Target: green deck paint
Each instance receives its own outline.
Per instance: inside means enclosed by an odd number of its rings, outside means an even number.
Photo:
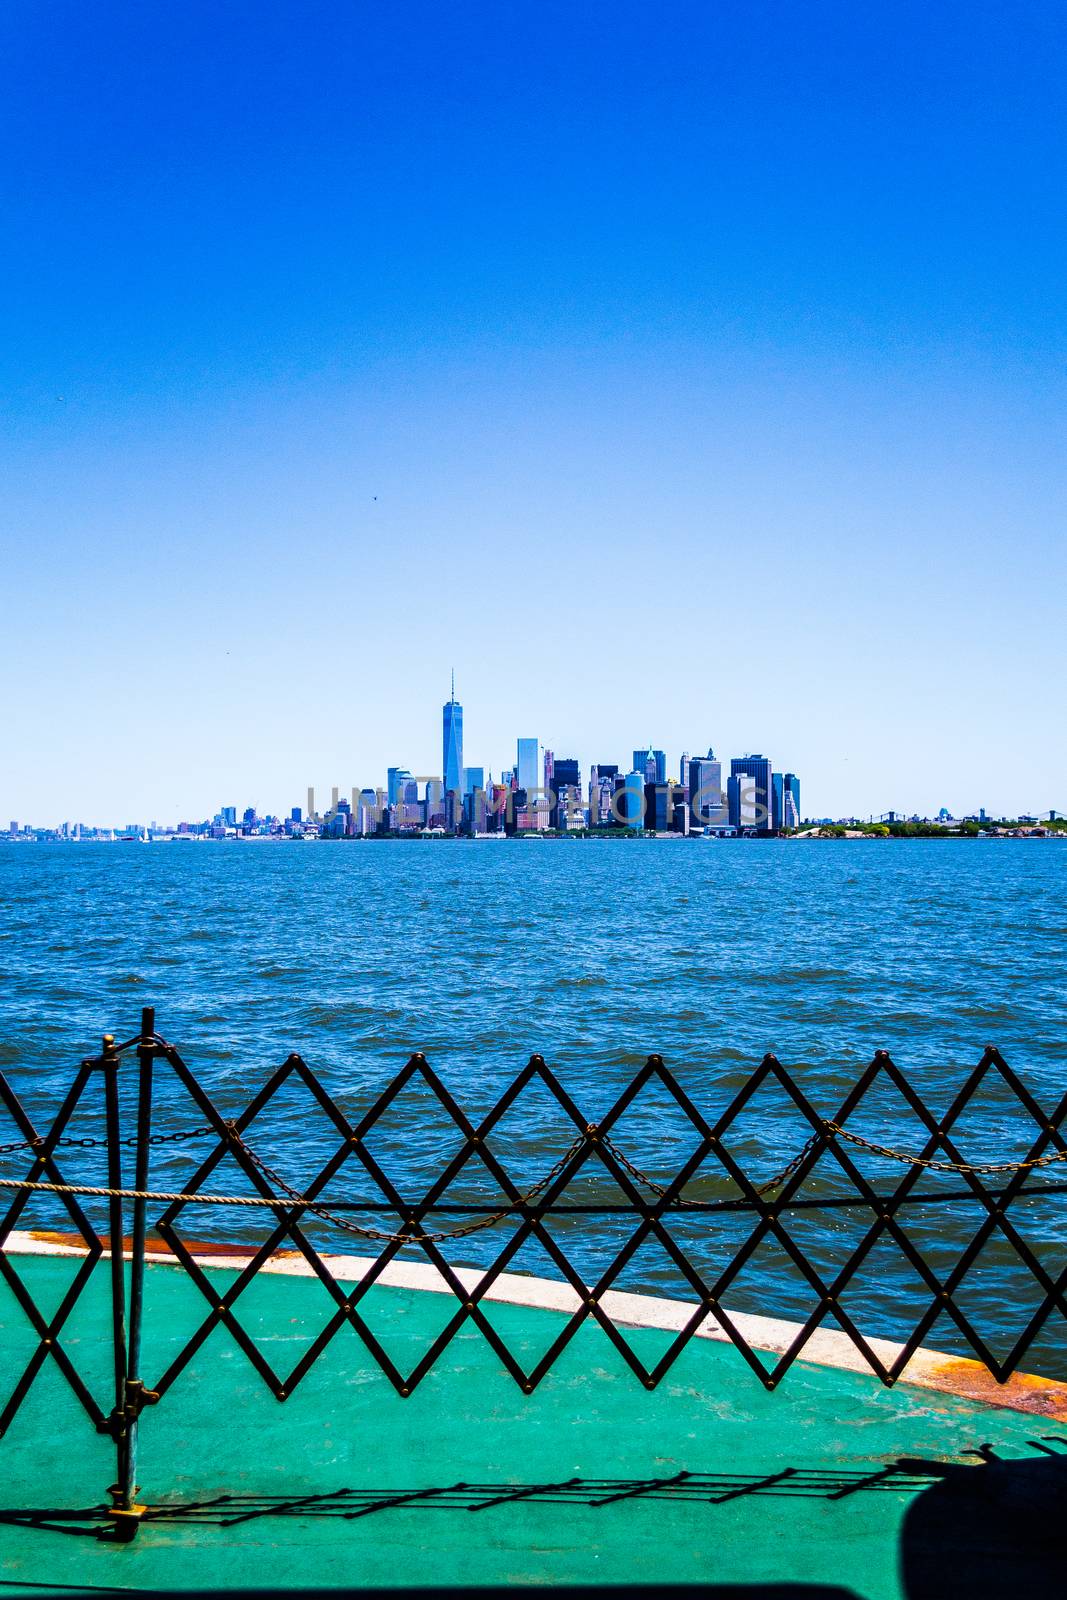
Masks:
[[[767,1394],[732,1347],[694,1340],[656,1392],[645,1391],[600,1330],[587,1323],[533,1396],[523,1396],[475,1328],[462,1331],[408,1401],[399,1399],[350,1327],[343,1330],[285,1405],[275,1401],[227,1333],[217,1329],[163,1401],[141,1418],[139,1497],[151,1506],[202,1502],[226,1495],[301,1497],[371,1489],[403,1495],[462,1483],[473,1487],[451,1504],[433,1498],[347,1520],[335,1515],[261,1516],[229,1528],[191,1520],[148,1522],[128,1547],[37,1529],[0,1526],[5,1592],[31,1585],[162,1587],[483,1585],[511,1583],[785,1583],[828,1584],[865,1600],[900,1600],[899,1551],[902,1521],[917,1492],[871,1486],[841,1498],[752,1487],[788,1469],[824,1472],[844,1487],[904,1456],[966,1463],[967,1453],[990,1441],[1002,1456],[1034,1459],[1042,1419],[901,1385],[888,1392],[874,1379],[797,1363],[777,1391]],[[19,1508],[103,1504],[113,1456],[49,1361],[0,1446],[4,1506]],[[236,1304],[236,1313],[277,1370],[287,1372],[329,1316],[333,1303],[318,1281],[262,1274]],[[153,1263],[148,1272],[144,1376],[150,1384],[207,1311],[207,1303],[179,1267]],[[363,1302],[364,1315],[406,1371],[456,1308],[447,1296],[376,1287]],[[70,1355],[107,1408],[110,1352],[105,1262],[61,1335]],[[495,1303],[485,1313],[528,1368],[560,1329],[560,1314]],[[713,1504],[726,1482],[690,1499],[631,1497],[600,1507],[579,1502],[682,1472],[738,1477],[750,1491]],[[6,1396],[36,1341],[22,1311],[7,1291],[0,1298],[0,1371]],[[10,1260],[46,1311],[55,1305],[76,1264],[69,1259],[19,1256]],[[544,1500],[526,1497],[473,1513],[465,1505],[534,1484],[563,1484],[583,1481]],[[669,1335],[642,1328],[626,1334],[647,1365],[671,1341]],[[224,1293],[232,1273],[210,1272]]]

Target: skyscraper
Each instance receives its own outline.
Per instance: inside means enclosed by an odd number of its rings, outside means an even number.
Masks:
[[[665,752],[649,748],[642,750],[634,750],[633,755],[633,770],[643,773],[646,783],[663,784],[666,780],[666,759]]]
[[[799,779],[795,774],[774,772],[772,776],[772,825],[775,830],[786,829],[796,829],[800,822],[800,788]]]
[[[523,797],[516,814],[516,824],[519,830],[543,831],[548,828],[549,812],[547,797],[543,792],[541,764],[542,754],[539,740],[535,738],[520,738],[517,742],[517,754],[516,775],[517,789]]]
[[[727,808],[722,789],[721,762],[714,757],[713,751],[709,748],[708,757],[692,757],[688,762],[689,788],[692,823],[694,827],[722,827],[727,825]]]
[[[645,771],[636,769],[624,777],[621,793],[617,798],[617,813],[624,826],[634,831],[644,830],[645,794]]]
[[[517,742],[517,765],[516,770],[518,786],[528,792],[541,786],[541,756],[539,739],[533,738],[520,738]]]
[[[752,786],[745,786],[746,799],[751,792],[751,809],[745,808],[743,821],[734,825],[749,827],[761,832],[771,831],[773,825],[772,808],[773,802],[770,759],[757,754],[731,759],[731,777],[745,776],[753,780]]]
[[[590,825],[594,827],[601,826],[610,826],[613,821],[611,806],[619,771],[617,764],[597,764],[590,768],[589,802]]]
[[[442,770],[445,794],[463,795],[463,707],[455,700],[453,675],[450,701],[443,706],[443,747]]]
[[[580,826],[583,819],[581,815],[582,793],[579,763],[575,758],[555,759],[551,787],[553,798],[550,815],[550,826],[554,828]]]
[[[407,799],[406,786],[414,781],[411,772],[407,769],[396,767],[388,767],[387,772],[387,799],[389,805],[395,805]]]

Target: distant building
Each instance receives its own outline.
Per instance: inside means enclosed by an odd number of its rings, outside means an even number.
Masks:
[[[616,814],[622,825],[634,831],[638,831],[644,829],[645,787],[645,771],[635,769],[623,779],[614,801]]]
[[[688,752],[683,752],[679,764],[679,781],[682,786],[688,788],[690,780],[689,775],[690,758]]]
[[[380,791],[364,786],[355,801],[354,832],[363,836],[376,832],[382,824],[388,821],[387,798]]]
[[[428,780],[425,786],[425,826],[442,828],[445,826],[446,810],[444,787],[440,779]]]
[[[487,795],[486,820],[486,832],[503,832],[514,831],[514,821],[513,792],[509,783],[490,783]]]
[[[730,821],[736,826],[769,832],[773,828],[772,807],[772,770],[770,760],[758,753],[731,759],[731,777],[749,777],[752,781],[751,807],[746,807],[745,817],[753,816],[753,820],[738,823],[731,812]]]
[[[633,770],[642,773],[644,781],[648,783],[661,784],[666,781],[666,756],[662,750],[655,750],[650,747],[646,750],[634,750],[633,755]]]
[[[669,786],[671,795],[671,814],[670,827],[671,831],[687,835],[690,831],[691,815],[689,801],[689,789],[683,785]]]
[[[714,757],[713,751],[709,749],[707,758],[695,757],[688,761],[690,807],[692,826],[696,828],[727,826],[728,821],[727,804],[722,785],[722,763]]]
[[[469,795],[485,788],[485,776],[484,767],[468,767],[464,769],[464,796]]]
[[[539,740],[535,738],[519,738],[517,742],[517,755],[516,774],[518,786],[527,791],[537,788],[541,780],[541,748]]]
[[[799,780],[794,773],[772,773],[772,827],[776,830],[798,828],[800,820],[800,789]]]
[[[388,767],[387,772],[387,783],[386,792],[388,805],[393,806],[407,799],[405,791],[407,785],[414,781],[411,772],[407,769],[396,767]]]
[[[453,679],[451,697],[442,710],[443,755],[442,760],[442,776],[445,794],[461,796],[463,789],[463,707],[455,700]]]
[[[612,801],[619,772],[618,766],[614,764],[599,764],[591,767],[590,772],[589,797],[589,819],[591,827],[611,826],[616,820],[612,813]]]
[[[539,830],[539,817],[536,804],[536,791],[528,791],[524,788],[516,787],[512,795],[512,814],[514,818],[513,828],[507,831],[530,832]]]
[[[758,813],[756,780],[749,773],[743,772],[731,773],[727,786],[728,818],[730,826],[739,831],[756,829]]]
[[[580,815],[576,824],[574,820],[576,812],[580,813],[582,805],[582,793],[579,763],[576,759],[562,758],[554,761],[552,779],[550,785],[546,777],[546,786],[551,789],[552,798],[550,825],[554,828],[581,826],[584,819]]]
[[[463,799],[463,829],[470,834],[481,834],[487,832],[487,801],[483,783],[479,782],[476,786],[468,787]]]
[[[645,806],[645,824],[648,829],[658,832],[689,833],[688,790],[671,780],[663,784],[646,783],[644,788]]]
[[[518,802],[516,797],[516,826],[520,829],[526,828],[531,831],[547,829],[549,821],[549,810],[547,798],[542,791],[541,748],[539,740],[531,738],[522,738],[517,741],[517,763],[516,768],[517,786],[524,794],[522,810],[524,820],[520,820]]]

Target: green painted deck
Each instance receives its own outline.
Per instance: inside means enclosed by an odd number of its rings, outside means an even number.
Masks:
[[[890,1600],[956,1592],[951,1579],[966,1568],[1005,1577],[1003,1590],[966,1586],[969,1596],[1008,1592],[1021,1575],[1046,1583],[1047,1499],[1064,1491],[1053,1423],[901,1384],[891,1392],[859,1374],[798,1364],[774,1394],[765,1393],[732,1347],[695,1340],[657,1391],[645,1392],[599,1330],[586,1324],[532,1398],[516,1389],[476,1330],[460,1334],[410,1399],[400,1400],[347,1327],[284,1406],[274,1400],[225,1331],[216,1330],[171,1391],[142,1417],[138,1474],[144,1502],[163,1514],[126,1547],[103,1543],[90,1533],[37,1525],[0,1525],[4,1590],[40,1593],[42,1587],[195,1588],[618,1584],[750,1585],[753,1597],[799,1583],[798,1595]],[[111,1454],[49,1361],[0,1447],[4,1512],[96,1506],[111,1478]],[[331,1303],[316,1280],[262,1274],[237,1304],[241,1319],[277,1369],[288,1370],[325,1320]],[[144,1375],[151,1382],[204,1315],[206,1303],[180,1268],[154,1263],[149,1270]],[[455,1307],[447,1296],[380,1286],[365,1301],[365,1316],[408,1369]],[[106,1405],[109,1379],[107,1266],[101,1262],[63,1337],[67,1349]],[[559,1313],[496,1303],[485,1308],[507,1341],[530,1362],[559,1329]],[[33,1345],[26,1319],[7,1291],[0,1293],[0,1368],[5,1395]],[[56,1303],[75,1265],[68,1259],[20,1255],[11,1260],[45,1309]],[[642,1327],[627,1334],[647,1362],[672,1336]],[[909,1475],[882,1476],[903,1456],[928,1463]],[[989,1444],[1007,1461],[988,1467],[968,1452]],[[281,1506],[311,1496],[327,1498],[283,1514]],[[649,1487],[681,1473],[694,1475],[673,1487]],[[940,1478],[938,1463],[960,1464]]]

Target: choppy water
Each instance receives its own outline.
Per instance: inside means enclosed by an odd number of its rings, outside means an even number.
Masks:
[[[650,1051],[660,1053],[705,1114],[718,1114],[768,1049],[793,1071],[821,1113],[832,1114],[876,1048],[887,1048],[940,1115],[987,1042],[995,1044],[1046,1107],[1067,1089],[1067,1044],[1062,959],[1067,922],[1067,845],[1051,842],[725,843],[563,842],[442,844],[0,847],[0,1066],[45,1124],[76,1063],[107,1032],[134,1034],[145,1003],[228,1116],[237,1114],[288,1051],[298,1049],[351,1115],[365,1107],[413,1051],[421,1049],[470,1113],[483,1113],[534,1051],[542,1052],[588,1117],[602,1115]],[[411,1094],[417,1125],[398,1105],[376,1133],[375,1154],[406,1197],[421,1194],[457,1141],[426,1095]],[[1006,1349],[1042,1297],[1001,1245],[982,1253],[958,1299]],[[849,1306],[870,1331],[902,1331],[931,1299],[895,1249],[879,1245]],[[285,1174],[302,1183],[336,1142],[295,1092],[264,1117],[256,1141]],[[573,1133],[544,1097],[531,1093],[501,1129],[497,1147],[521,1184],[540,1176]],[[664,1095],[650,1093],[623,1118],[617,1140],[647,1171],[671,1176],[694,1138]],[[739,1121],[729,1142],[759,1177],[794,1155],[807,1130],[781,1094],[767,1093]],[[814,1295],[777,1245],[764,1247],[723,1298],[727,1304],[803,1318]],[[1013,1101],[991,1088],[959,1124],[967,1157],[1021,1156],[1033,1136]],[[979,1226],[975,1206],[943,1205],[912,1210],[908,1232],[943,1269]],[[1018,1207],[1019,1224],[1054,1274],[1067,1268],[1067,1195]],[[735,1216],[716,1223],[673,1221],[672,1232],[713,1276],[753,1225]],[[557,1229],[586,1278],[594,1280],[632,1226],[605,1219]],[[863,1230],[844,1215],[794,1214],[789,1231],[824,1266]],[[917,1149],[922,1131],[887,1094],[850,1124],[891,1144]],[[683,1293],[677,1271],[657,1245],[637,1254],[619,1283]],[[1054,1315],[1028,1363],[1067,1372],[1067,1326]],[[508,1235],[499,1231],[450,1246],[455,1261],[489,1261]],[[157,1125],[179,1127],[201,1120],[164,1081]],[[189,1171],[187,1154],[163,1150],[152,1177],[166,1186]],[[259,1238],[263,1226],[230,1212],[223,1231]],[[540,1247],[528,1246],[512,1265],[553,1272]],[[865,1169],[889,1190],[902,1170],[871,1159]],[[728,1194],[732,1187],[709,1179],[697,1193]],[[338,1246],[338,1235],[310,1227],[318,1244]],[[939,1342],[960,1344],[943,1321]]]

